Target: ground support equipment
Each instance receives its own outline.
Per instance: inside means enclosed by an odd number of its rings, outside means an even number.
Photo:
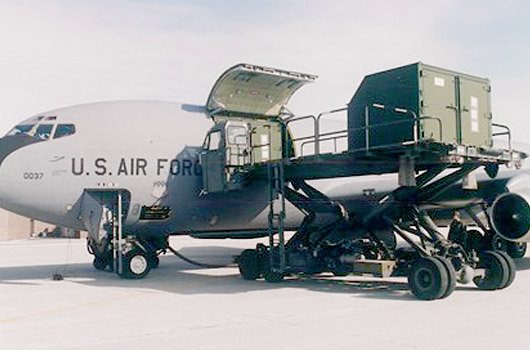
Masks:
[[[245,250],[238,259],[240,272],[244,278],[251,280],[263,277],[270,282],[277,282],[289,275],[312,275],[329,272],[339,276],[349,275],[370,275],[378,277],[406,276],[412,293],[419,299],[429,300],[445,298],[453,292],[457,282],[464,283],[474,282],[479,289],[489,290],[507,288],[515,279],[515,264],[508,254],[494,251],[483,246],[467,245],[457,240],[452,241],[444,237],[424,207],[449,188],[462,180],[479,167],[497,163],[489,159],[468,159],[456,162],[423,163],[420,167],[423,171],[416,177],[414,163],[401,159],[396,162],[378,157],[372,165],[369,158],[363,158],[362,168],[373,172],[397,170],[404,179],[399,187],[379,200],[376,206],[360,218],[353,212],[348,213],[341,204],[330,199],[297,176],[303,173],[307,179],[321,177],[308,171],[302,172],[299,164],[294,168],[291,163],[283,163],[285,177],[282,184],[277,173],[267,173],[270,184],[281,184],[273,192],[283,200],[287,200],[305,214],[305,218],[297,231],[288,242],[283,243],[283,229],[273,225],[274,221],[270,219],[270,246],[259,245],[254,249]],[[359,171],[346,169],[346,163],[339,164],[331,155],[328,160],[334,165],[335,174]],[[406,247],[396,247],[396,236],[407,243]],[[308,164],[307,171],[316,159],[295,161]],[[282,163],[277,161],[275,165],[268,163],[269,169],[279,168]],[[320,166],[316,171],[321,172],[320,167],[325,167],[326,159],[320,159]],[[270,271],[278,272],[274,279],[270,277]],[[277,197],[271,196],[272,208]],[[273,235],[278,235],[278,241],[273,240]],[[386,164],[384,170],[377,165]],[[276,217],[272,209],[270,218]],[[338,155],[344,159],[349,155]]]

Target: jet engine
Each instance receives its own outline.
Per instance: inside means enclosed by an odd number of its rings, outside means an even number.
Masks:
[[[495,199],[492,206],[490,215],[493,227],[498,234],[503,238],[509,241],[516,242],[526,242],[530,241],[530,193],[521,191],[517,192],[511,192],[502,194]]]

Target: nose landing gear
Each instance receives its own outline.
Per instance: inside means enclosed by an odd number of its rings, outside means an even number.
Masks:
[[[119,276],[130,279],[139,279],[144,277],[150,272],[151,266],[149,259],[146,253],[139,248],[135,248],[126,254],[122,257],[122,271]]]

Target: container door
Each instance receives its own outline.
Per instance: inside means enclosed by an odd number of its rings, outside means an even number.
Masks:
[[[462,144],[490,147],[491,133],[491,121],[489,93],[490,87],[488,81],[477,81],[464,77],[460,77],[460,94],[461,116],[461,124]]]
[[[458,128],[457,130],[458,106],[455,91],[455,78],[450,74],[435,70],[423,68],[421,80],[423,85],[422,94],[420,97],[422,107],[422,117],[438,118],[436,119],[423,119],[421,122],[422,128],[420,138],[426,140],[440,141],[444,143],[459,143]],[[440,123],[436,120],[440,120],[442,129],[440,133]]]

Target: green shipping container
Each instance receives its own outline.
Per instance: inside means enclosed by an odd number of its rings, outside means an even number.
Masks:
[[[348,146],[351,151],[392,147],[411,143],[411,141],[429,141],[447,144],[456,144],[489,148],[492,146],[490,90],[490,80],[418,63],[413,64],[366,76],[348,105]]]

